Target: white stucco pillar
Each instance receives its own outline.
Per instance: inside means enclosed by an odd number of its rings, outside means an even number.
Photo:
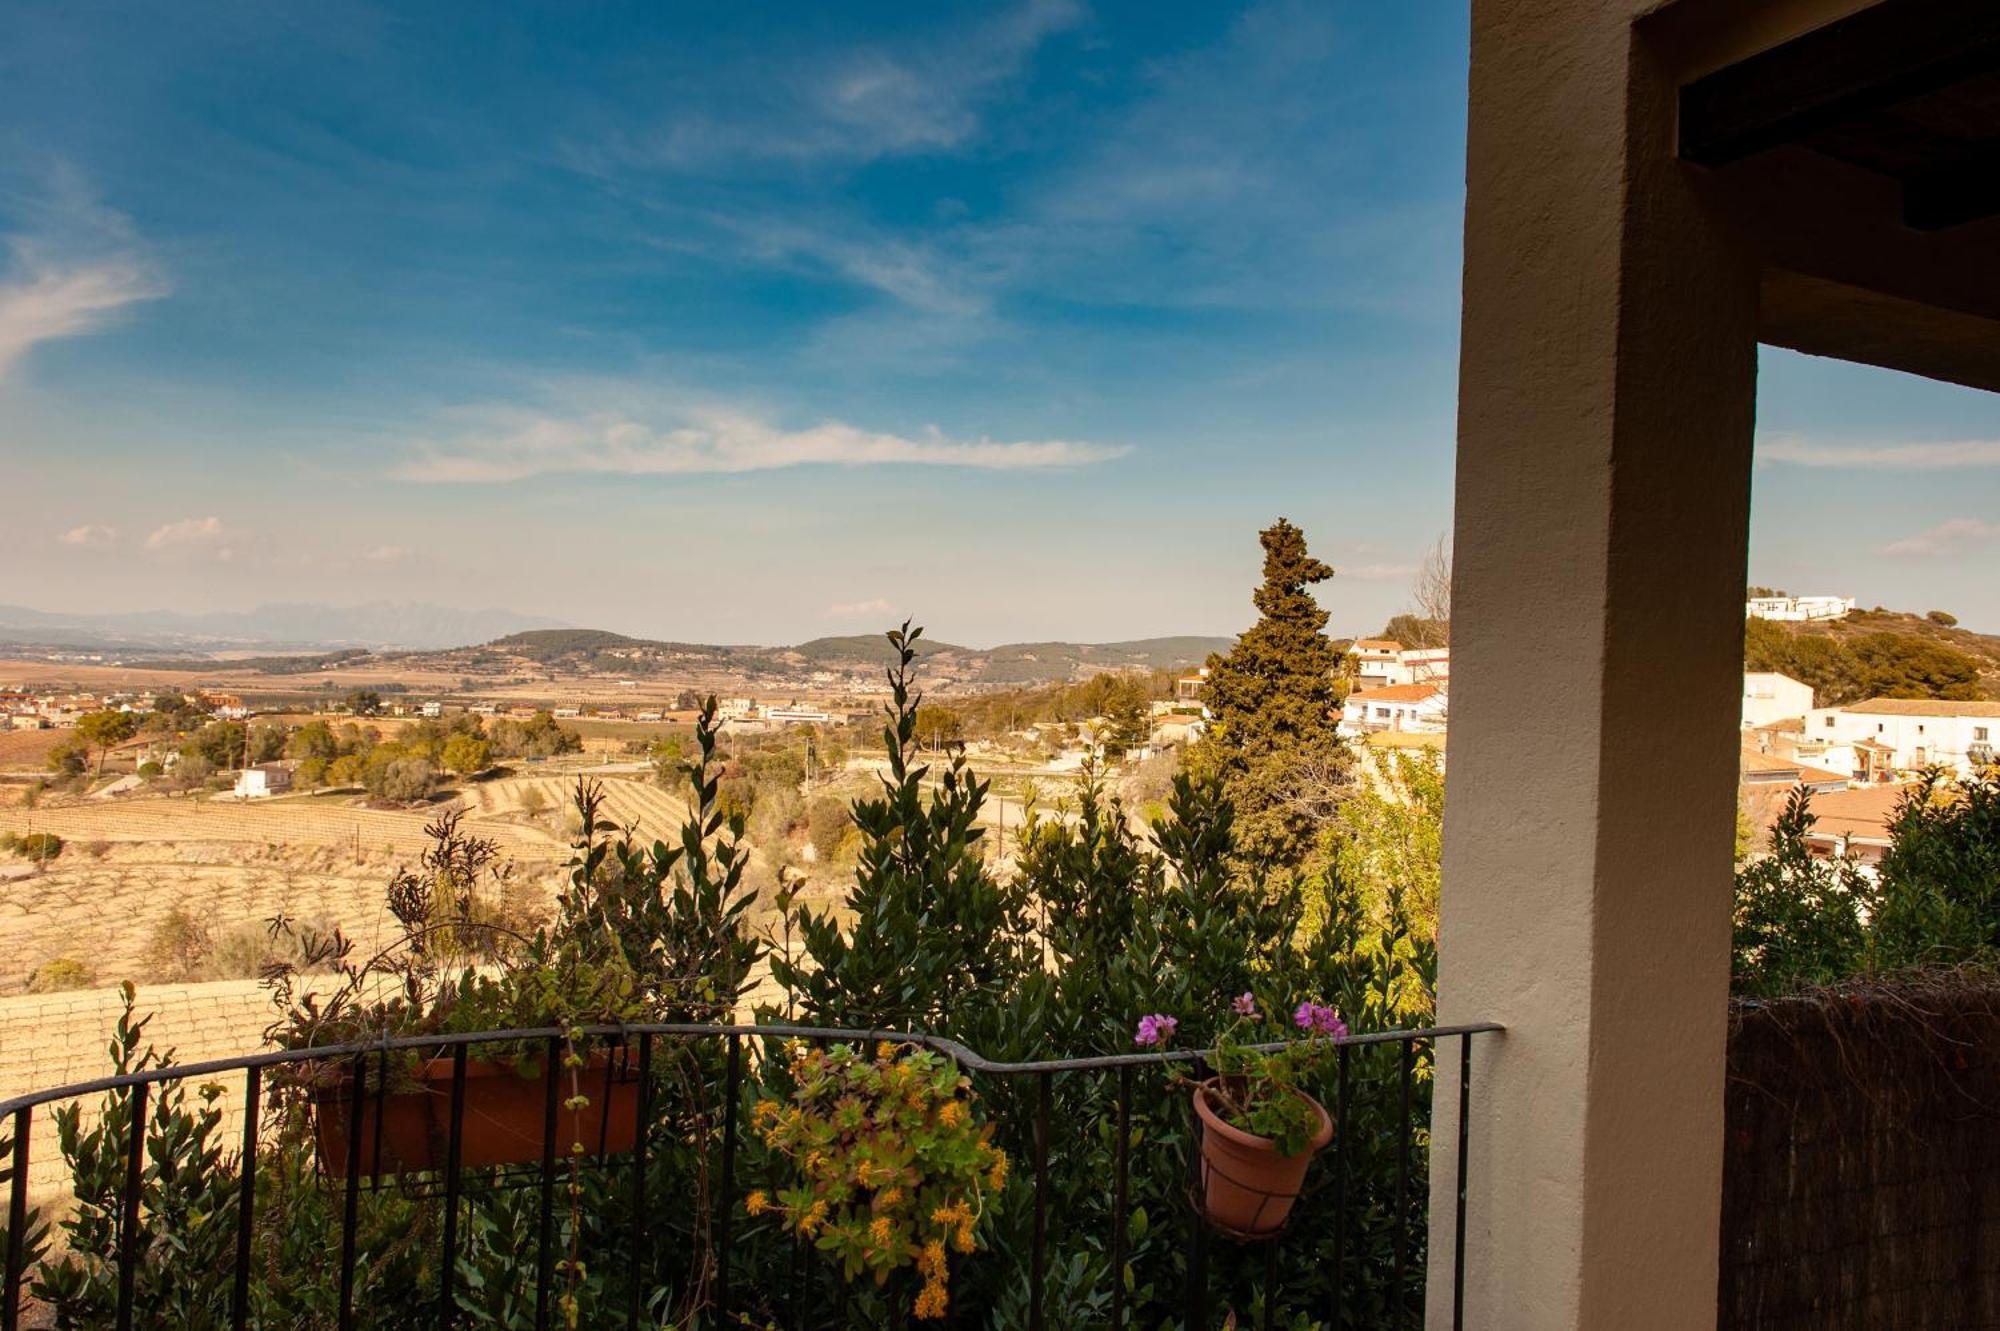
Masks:
[[[1464,1325],[1488,1331],[1710,1327],[1715,1311],[1733,820],[1757,321],[1755,269],[1702,207],[1673,151],[1672,80],[1655,70],[1629,25],[1634,3],[1474,0],[1454,578],[1452,693],[1441,934],[1440,1020],[1492,1020],[1509,1029],[1475,1046]],[[1429,1325],[1451,1326],[1457,1050],[1441,1050],[1434,1145]]]

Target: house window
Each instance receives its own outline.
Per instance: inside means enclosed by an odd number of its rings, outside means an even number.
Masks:
[[[1917,732],[1920,736],[1925,733],[1925,725],[1919,724],[1917,728]]]
[[[1835,725],[1835,716],[1829,715],[1824,718],[1824,726],[1827,728],[1833,728]]]
[[[1375,714],[1378,719],[1388,719],[1391,715],[1391,709],[1384,707],[1376,707]]]
[[[1989,727],[1974,727],[1974,740],[1982,742],[1989,740]]]

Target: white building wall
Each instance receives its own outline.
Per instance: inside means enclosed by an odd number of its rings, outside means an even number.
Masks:
[[[1924,716],[1876,713],[1838,708],[1815,709],[1808,714],[1807,739],[1830,745],[1872,740],[1893,749],[1895,767],[1911,770],[1928,765],[1942,765],[1964,776],[1973,767],[1967,753],[1979,745],[2000,749],[2000,718],[1972,716]]]
[[[1814,701],[1813,689],[1806,684],[1775,672],[1745,672],[1741,723],[1746,727],[1757,727],[1788,718],[1802,718],[1812,709]]]

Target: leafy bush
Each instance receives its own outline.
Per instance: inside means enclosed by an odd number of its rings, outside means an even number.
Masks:
[[[913,1304],[918,1319],[942,1318],[949,1302],[948,1248],[964,1255],[978,1250],[977,1228],[987,1213],[987,1194],[998,1194],[1007,1181],[1008,1157],[991,1140],[991,1127],[977,1122],[968,1079],[953,1062],[934,1053],[883,1041],[870,1059],[842,1043],[824,1049],[794,1046],[786,1069],[795,1086],[788,1098],[772,1095],[757,1102],[755,1120],[766,1145],[789,1160],[793,1183],[780,1189],[773,1203],[761,1189],[748,1195],[745,1209],[753,1216],[776,1211],[791,1230],[836,1260],[850,1280],[865,1273],[879,1286],[903,1270],[914,1269],[922,1282]]]
[[[54,860],[62,854],[65,844],[62,838],[56,834],[47,832],[32,832],[15,837],[12,847],[15,854],[20,858],[42,863]]]
[[[51,960],[36,968],[27,978],[26,989],[28,993],[48,993],[91,988],[96,982],[95,972],[87,963],[73,958],[64,957]]]
[[[1933,609],[1927,612],[1926,620],[1944,627],[1955,627],[1959,622],[1956,616],[1944,610]]]

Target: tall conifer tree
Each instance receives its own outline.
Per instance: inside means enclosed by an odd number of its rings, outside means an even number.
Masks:
[[[1306,859],[1341,787],[1349,777],[1353,758],[1337,733],[1339,654],[1324,632],[1328,617],[1309,588],[1334,576],[1334,568],[1309,555],[1304,532],[1283,518],[1259,535],[1265,555],[1262,584],[1252,596],[1260,617],[1227,654],[1212,657],[1204,700],[1213,718],[1202,756],[1221,773],[1236,812],[1238,847],[1247,860],[1271,867],[1297,866]]]

